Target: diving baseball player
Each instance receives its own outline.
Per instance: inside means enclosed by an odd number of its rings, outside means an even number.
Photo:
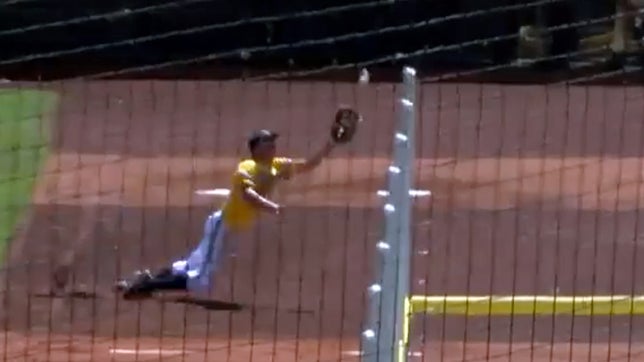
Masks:
[[[361,117],[357,112],[350,108],[341,108],[336,114],[331,130],[331,137],[320,150],[308,159],[303,161],[276,156],[276,141],[278,134],[268,130],[260,130],[253,133],[247,141],[251,158],[241,160],[233,174],[230,194],[222,208],[212,213],[206,218],[202,239],[196,247],[186,258],[174,261],[169,267],[163,268],[154,274],[147,270],[136,272],[134,280],[119,280],[115,286],[116,290],[122,291],[125,299],[147,298],[157,291],[179,290],[198,295],[207,294],[211,289],[215,274],[222,263],[222,258],[225,254],[226,244],[234,240],[234,233],[251,228],[261,212],[279,214],[283,207],[269,198],[278,180],[288,179],[295,175],[311,171],[319,165],[330,153],[337,144],[349,142],[353,137]]]

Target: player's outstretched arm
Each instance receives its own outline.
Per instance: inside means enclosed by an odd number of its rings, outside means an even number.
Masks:
[[[338,144],[346,144],[352,140],[356,132],[358,125],[362,120],[361,114],[357,111],[350,107],[343,106],[336,111],[330,131],[330,139],[325,143],[324,147],[310,158],[304,161],[292,161],[284,170],[281,176],[288,179],[295,174],[308,172],[316,168],[322,161],[332,150]]]
[[[328,156],[335,147],[336,143],[332,140],[328,140],[320,150],[314,154],[310,158],[303,160],[293,160],[286,171],[289,176],[300,173],[305,173],[311,171],[320,165],[324,158]]]

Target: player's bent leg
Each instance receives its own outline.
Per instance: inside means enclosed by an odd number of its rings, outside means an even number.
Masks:
[[[163,291],[187,291],[187,276],[182,273],[175,273],[169,268],[163,268],[153,275],[148,270],[136,272],[134,277],[131,281],[123,280],[116,283],[116,289],[122,291],[124,299],[138,299],[151,297],[154,292]]]
[[[142,298],[149,297],[152,293],[144,293],[141,287],[146,283],[153,278],[153,277],[149,270],[144,270],[140,271],[136,271],[132,279],[128,280],[124,279],[117,281],[114,287],[116,291],[122,292],[125,299]]]
[[[183,290],[197,294],[202,294],[210,291],[214,274],[219,267],[224,253],[224,237],[226,233],[222,220],[222,213],[218,211],[208,216],[204,224],[204,233],[202,239],[198,245],[189,255],[187,259],[175,261],[170,268],[165,268],[153,275],[149,271],[139,272],[131,282],[122,281],[117,284],[116,288],[122,291],[126,299],[145,298],[151,296],[155,291]]]
[[[173,273],[177,274],[182,273],[187,276],[187,288],[189,292],[199,294],[207,293],[212,287],[212,280],[216,271],[220,266],[224,248],[226,230],[223,224],[222,215],[221,211],[217,211],[208,216],[204,224],[204,231],[203,236],[199,244],[190,254],[186,260],[180,260],[173,263],[172,268]]]
[[[133,286],[133,293],[147,294],[159,291],[182,290],[186,290],[187,282],[187,275],[180,273],[169,273],[165,269],[149,278]]]

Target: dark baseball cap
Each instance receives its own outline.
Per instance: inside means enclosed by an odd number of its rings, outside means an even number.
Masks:
[[[251,151],[255,148],[257,144],[267,141],[274,141],[280,135],[270,130],[262,129],[254,131],[249,137],[248,140],[248,146]]]

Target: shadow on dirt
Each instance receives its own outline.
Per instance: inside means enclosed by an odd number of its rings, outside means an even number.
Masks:
[[[200,307],[207,310],[234,311],[239,311],[246,308],[238,303],[221,301],[212,299],[199,298],[184,296],[157,296],[150,298],[165,303],[170,303],[191,305]],[[99,293],[76,290],[70,291],[52,291],[36,293],[32,294],[34,298],[48,298],[53,299],[57,298],[66,299],[80,299],[84,300],[89,299],[97,299],[102,297]]]
[[[210,299],[206,299],[182,296],[183,297],[155,297],[163,302],[170,303],[184,304],[196,306],[209,310],[234,311],[239,311],[246,308],[240,304],[232,302],[228,302]]]

